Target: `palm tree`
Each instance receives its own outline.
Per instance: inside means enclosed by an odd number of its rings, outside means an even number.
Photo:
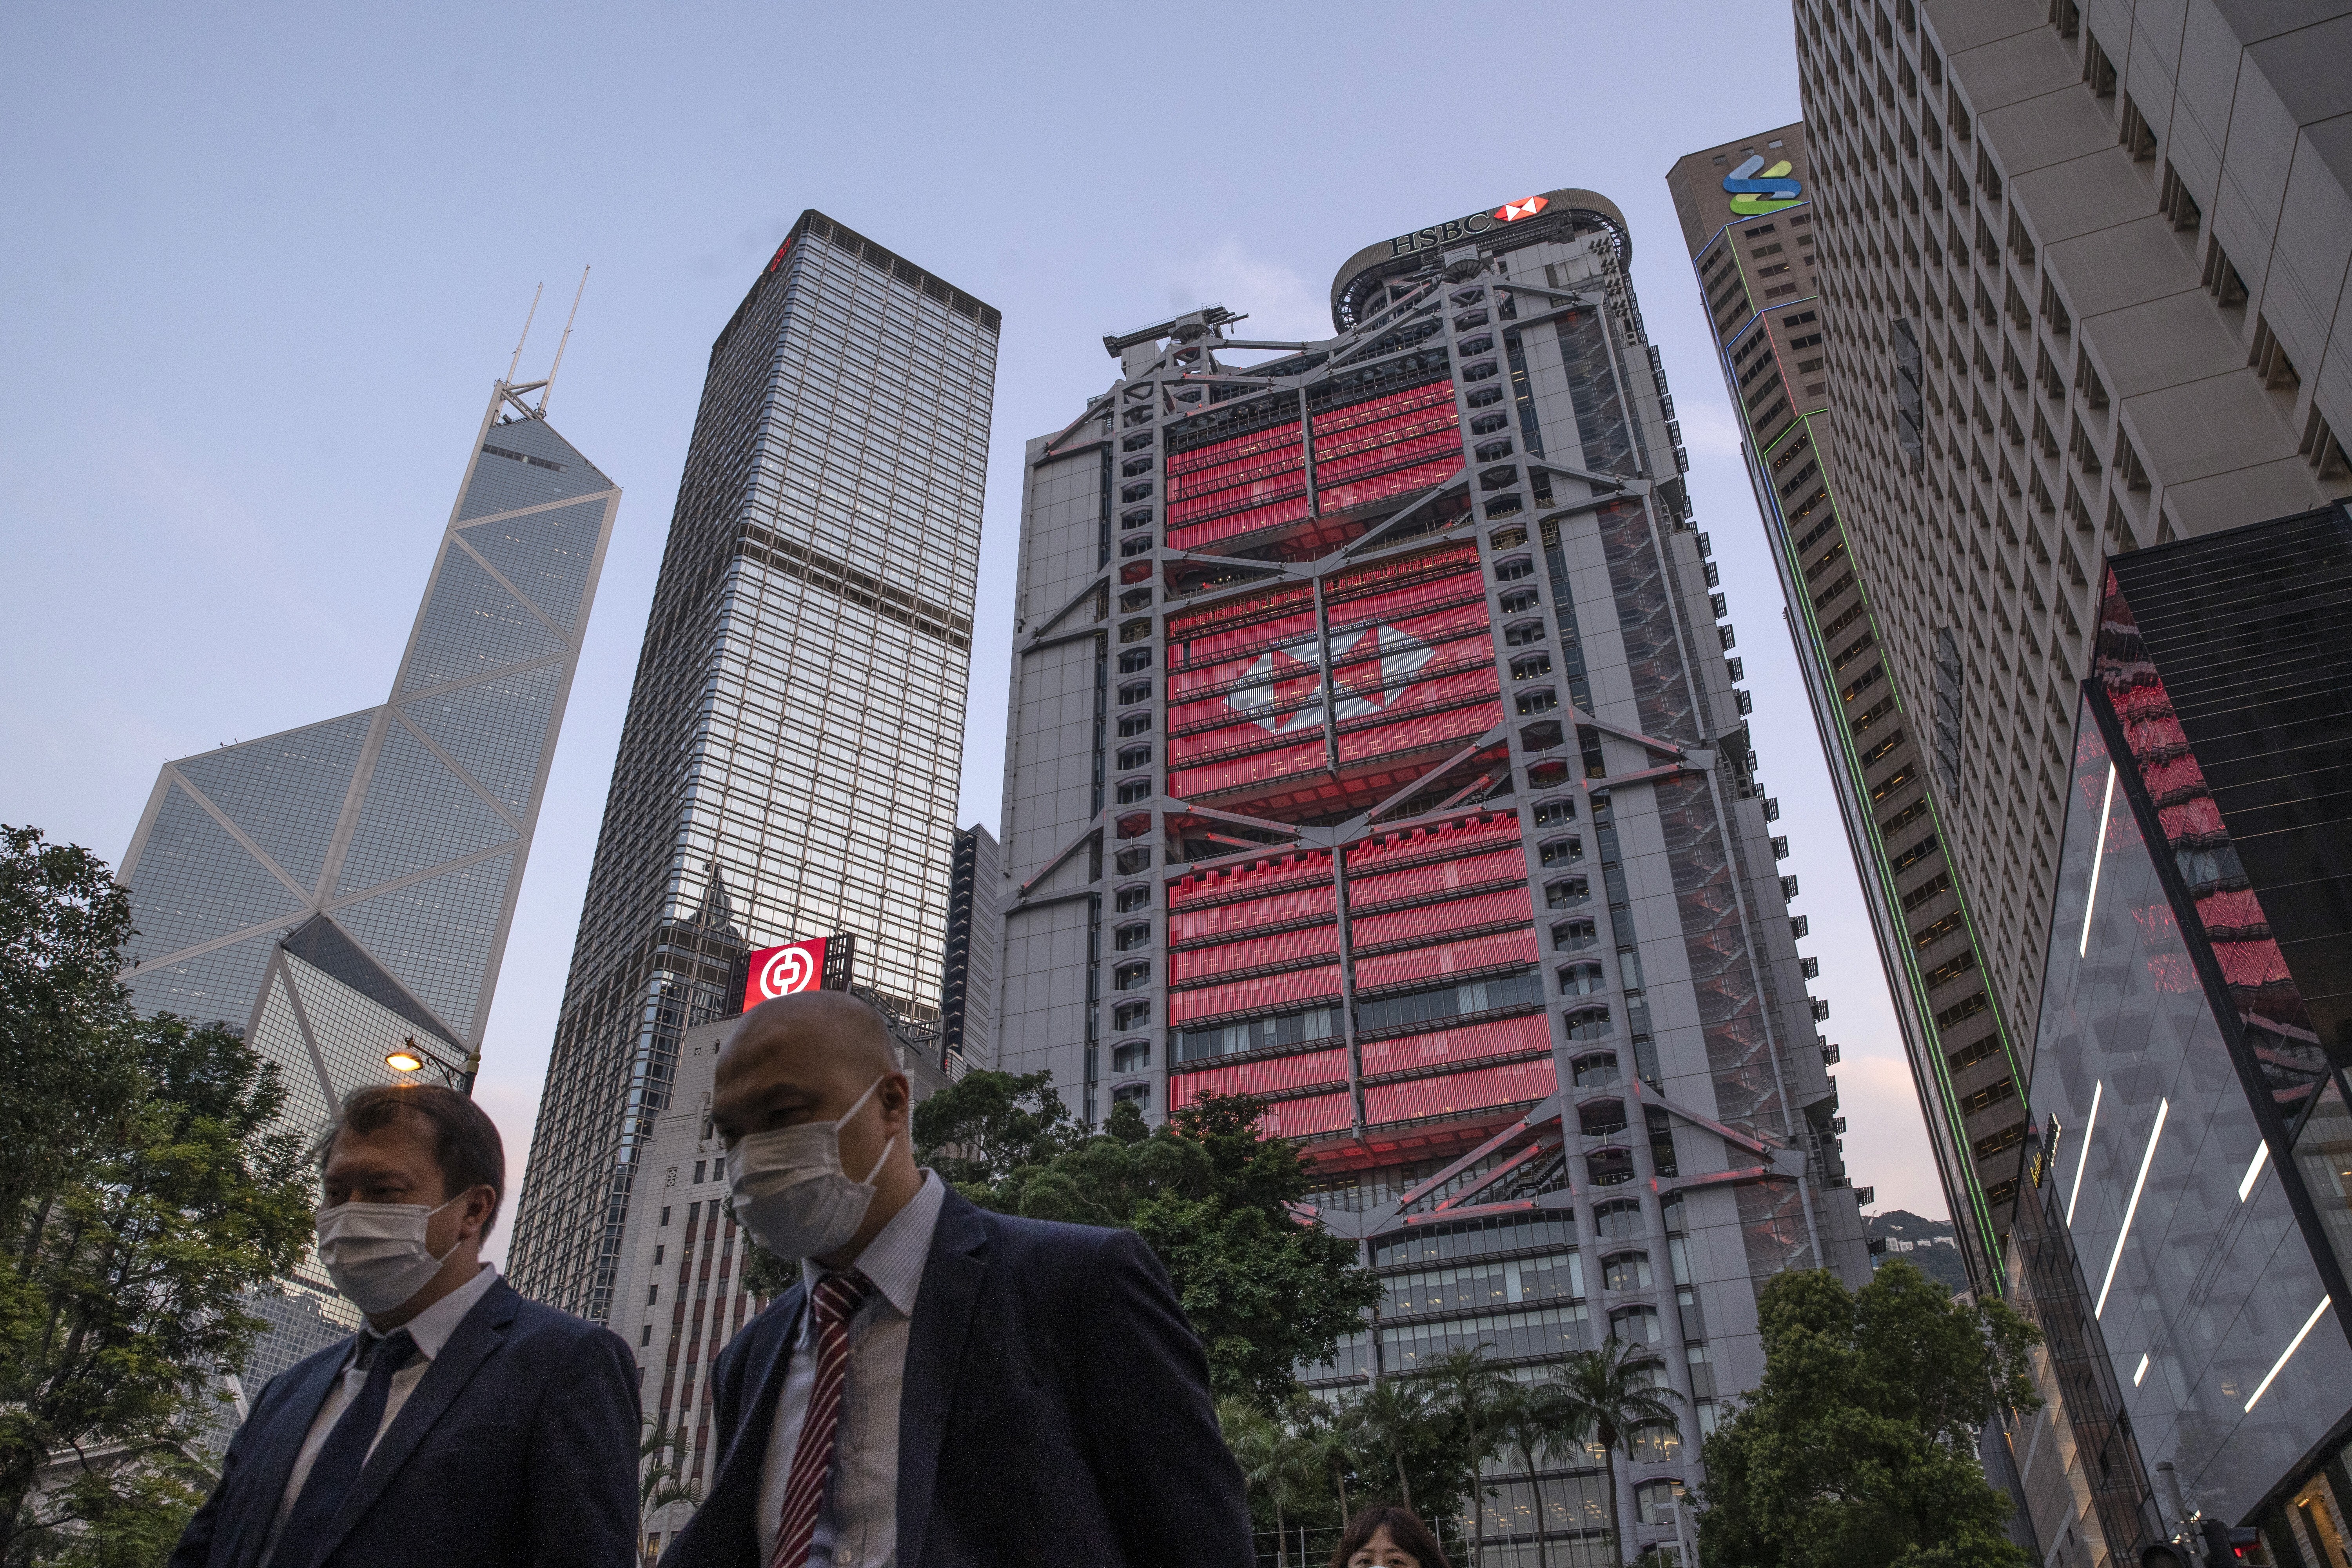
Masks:
[[[641,1512],[648,1515],[675,1502],[698,1503],[702,1493],[698,1483],[689,1480],[677,1452],[683,1435],[667,1429],[659,1423],[646,1423],[647,1429],[640,1440],[641,1473],[640,1479]]]
[[[1434,1388],[1437,1405],[1453,1420],[1467,1456],[1473,1539],[1468,1561],[1471,1568],[1475,1568],[1483,1549],[1484,1490],[1480,1476],[1481,1466],[1498,1447],[1497,1417],[1512,1379],[1487,1354],[1490,1346],[1483,1343],[1475,1347],[1458,1348],[1437,1359],[1421,1374]]]
[[[1495,1418],[1502,1452],[1517,1458],[1529,1483],[1536,1518],[1538,1568],[1549,1568],[1548,1552],[1543,1534],[1545,1521],[1538,1479],[1539,1455],[1581,1442],[1589,1427],[1582,1414],[1556,1385],[1515,1384],[1506,1391]]]
[[[1308,1494],[1320,1468],[1320,1455],[1312,1438],[1290,1429],[1283,1422],[1237,1396],[1229,1395],[1219,1402],[1217,1412],[1223,1436],[1239,1466],[1248,1489],[1264,1497],[1275,1513],[1278,1568],[1286,1568],[1286,1514]]]
[[[1623,1563],[1622,1525],[1615,1479],[1615,1459],[1621,1447],[1628,1448],[1633,1431],[1646,1424],[1677,1419],[1674,1405],[1682,1395],[1652,1381],[1654,1364],[1644,1350],[1638,1350],[1612,1336],[1597,1350],[1579,1352],[1552,1368],[1552,1376],[1566,1402],[1575,1410],[1580,1428],[1589,1431],[1604,1450],[1610,1511],[1612,1562]]]
[[[1349,1419],[1360,1425],[1367,1447],[1391,1464],[1398,1479],[1401,1504],[1408,1510],[1414,1509],[1404,1458],[1427,1426],[1431,1415],[1429,1390],[1415,1381],[1392,1376],[1376,1381],[1369,1391],[1348,1406]]]
[[[1349,1517],[1347,1495],[1347,1478],[1362,1468],[1367,1456],[1377,1447],[1361,1412],[1360,1402],[1352,1402],[1329,1411],[1328,1417],[1310,1428],[1319,1468],[1333,1480],[1342,1525]]]

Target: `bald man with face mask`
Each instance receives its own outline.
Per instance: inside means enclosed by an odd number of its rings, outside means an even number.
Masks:
[[[994,1564],[1245,1565],[1252,1558],[1242,1479],[1219,1434],[1208,1390],[1206,1359],[1156,1258],[1134,1233],[1020,1219],[976,1208],[913,1161],[909,1088],[877,1014],[855,997],[820,991],[772,1000],[747,1014],[720,1055],[711,1119],[725,1144],[736,1216],[769,1251],[801,1263],[801,1279],[727,1345],[709,1378],[721,1454],[707,1500],[663,1557],[663,1568],[973,1568]]]

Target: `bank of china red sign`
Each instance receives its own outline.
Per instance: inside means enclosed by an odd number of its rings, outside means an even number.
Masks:
[[[756,951],[751,955],[749,974],[742,1005],[746,1011],[772,998],[820,989],[824,973],[827,939],[815,938]]]

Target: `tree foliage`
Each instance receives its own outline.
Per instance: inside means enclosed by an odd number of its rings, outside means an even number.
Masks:
[[[98,858],[11,827],[0,839],[0,1016],[13,1079],[5,1114],[11,1154],[0,1163],[0,1216],[9,1252],[0,1274],[0,1563],[126,1564],[161,1560],[211,1479],[199,1441],[219,1415],[218,1372],[243,1361],[261,1323],[238,1310],[240,1294],[293,1266],[310,1237],[313,1184],[298,1135],[277,1129],[284,1094],[274,1069],[233,1032],[169,1017],[136,1018],[115,978],[130,932],[127,901]]]
[[[917,1153],[982,1206],[1031,1217],[1134,1229],[1166,1266],[1187,1315],[1207,1348],[1213,1387],[1221,1395],[1247,1394],[1270,1408],[1285,1402],[1295,1388],[1294,1366],[1328,1360],[1339,1337],[1354,1332],[1380,1289],[1349,1242],[1297,1220],[1288,1208],[1308,1190],[1309,1174],[1288,1142],[1260,1135],[1260,1103],[1247,1097],[1205,1096],[1153,1130],[1131,1103],[1116,1106],[1104,1131],[1090,1136],[1071,1119],[1045,1076],[975,1072],[916,1109]]]
[[[1698,1523],[1703,1561],[1753,1568],[2026,1568],[2030,1558],[2003,1533],[2011,1501],[1985,1479],[1977,1454],[1978,1431],[1998,1412],[2036,1408],[2027,1358],[2040,1333],[2000,1301],[1964,1306],[1907,1263],[1891,1260],[1857,1293],[1826,1271],[1791,1271],[1776,1278],[1759,1298],[1759,1326],[1767,1361],[1763,1382],[1705,1444],[1706,1477]]]

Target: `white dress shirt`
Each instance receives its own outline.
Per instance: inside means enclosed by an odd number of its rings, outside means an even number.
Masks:
[[[850,1355],[843,1390],[830,1488],[817,1521],[809,1562],[841,1568],[895,1568],[899,1415],[911,1315],[946,1190],[942,1180],[926,1168],[919,1193],[879,1231],[853,1264],[877,1289],[849,1321]],[[764,1455],[759,1501],[759,1547],[762,1564],[773,1556],[793,1458],[816,1374],[813,1311],[805,1307]],[[803,1259],[803,1282],[811,1288],[831,1271],[814,1259]]]
[[[370,1457],[460,1322],[499,1280],[497,1266],[485,1262],[473,1279],[401,1325],[416,1344],[417,1355],[390,1378],[383,1415],[368,1451]],[[368,1375],[357,1358],[362,1343],[388,1337],[363,1324],[360,1333],[352,1340],[341,1374],[312,1423],[289,1478],[278,1514],[259,1561],[268,1563],[316,1459],[344,1409],[362,1392]]]

